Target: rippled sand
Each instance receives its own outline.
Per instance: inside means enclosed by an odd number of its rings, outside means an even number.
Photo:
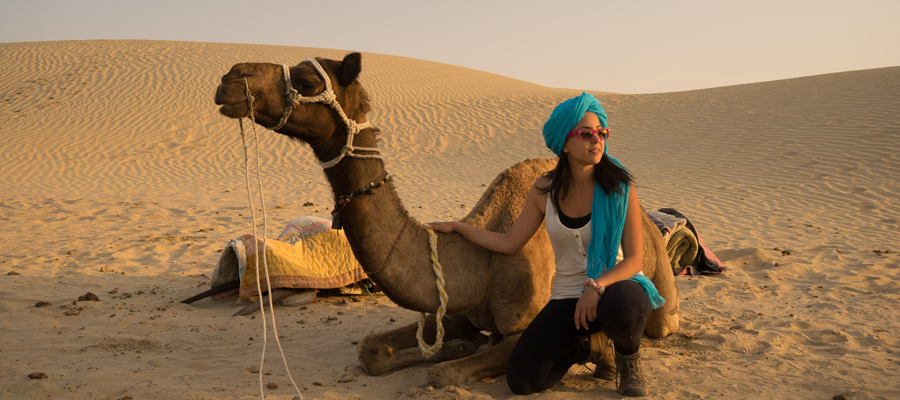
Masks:
[[[252,229],[244,186],[243,158],[237,123],[220,115],[212,100],[218,80],[234,63],[251,61],[295,64],[310,56],[341,58],[347,51],[290,47],[151,41],[65,41],[0,44],[0,244],[0,355],[6,366],[0,374],[0,398],[255,398],[260,394],[253,366],[258,366],[262,335],[260,318],[230,317],[240,306],[228,300],[181,305],[177,301],[204,290],[225,242]],[[825,398],[849,392],[849,398],[896,398],[900,356],[900,211],[900,66],[677,93],[630,95],[595,92],[610,114],[610,152],[633,171],[645,209],[673,207],[688,215],[729,270],[721,276],[677,278],[682,297],[682,330],[667,339],[644,341],[645,369],[657,398]],[[375,100],[370,120],[383,130],[388,169],[395,177],[405,205],[419,221],[459,218],[465,215],[497,173],[522,159],[549,156],[539,132],[554,105],[581,92],[550,88],[470,69],[400,57],[364,53],[362,81]],[[440,390],[423,388],[428,363],[378,378],[359,370],[354,343],[367,334],[412,323],[418,317],[379,294],[357,302],[332,297],[305,308],[278,308],[277,322],[291,370],[305,398],[512,398],[503,377]],[[331,192],[308,147],[265,131],[261,139],[270,236],[276,236],[285,223],[300,215],[329,216]],[[610,383],[594,380],[583,367],[575,367],[561,384],[530,399],[617,398]],[[265,369],[278,389],[266,389],[267,398],[289,399],[295,396],[271,339]],[[72,302],[88,291],[99,295],[100,302]],[[32,372],[46,372],[47,379],[28,379]]]

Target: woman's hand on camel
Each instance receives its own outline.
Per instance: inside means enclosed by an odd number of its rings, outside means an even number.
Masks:
[[[587,323],[595,321],[597,316],[597,307],[600,296],[595,290],[585,290],[577,303],[574,318],[576,329],[581,329],[582,327],[586,330],[589,328]]]
[[[454,232],[457,222],[453,221],[448,222],[431,222],[426,224],[426,228],[439,232],[446,233],[450,233]]]

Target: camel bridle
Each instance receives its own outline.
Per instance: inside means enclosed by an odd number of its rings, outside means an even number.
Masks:
[[[285,107],[280,120],[275,126],[267,128],[274,131],[282,128],[286,123],[293,109],[301,104],[316,103],[322,103],[334,109],[343,121],[347,129],[347,141],[341,150],[340,155],[329,161],[318,163],[325,169],[331,168],[336,165],[346,156],[365,159],[383,159],[380,149],[376,147],[359,147],[353,146],[354,137],[362,130],[373,127],[368,121],[361,124],[347,117],[335,95],[330,78],[316,59],[312,58],[302,61],[311,63],[325,83],[325,90],[316,96],[304,97],[292,86],[289,67],[285,64],[281,64],[283,72]],[[353,151],[369,151],[377,154],[358,154]]]

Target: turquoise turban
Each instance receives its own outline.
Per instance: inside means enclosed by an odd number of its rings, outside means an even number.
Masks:
[[[620,245],[624,226],[629,190],[627,185],[621,183],[620,192],[606,193],[595,181],[591,218],[591,238],[587,253],[586,274],[594,280],[614,266]],[[564,101],[555,108],[542,130],[546,146],[561,158],[567,134],[572,131],[587,112],[592,112],[598,117],[602,127],[607,128],[607,114],[599,101],[591,94],[583,93],[580,96]],[[651,280],[641,273],[629,279],[640,284],[648,294],[653,310],[660,307],[666,302],[659,294]],[[621,163],[608,155],[608,140],[604,147],[604,157],[621,167]]]
[[[576,125],[584,116],[586,112],[593,112],[599,119],[602,127],[607,128],[607,116],[605,111],[600,102],[593,96],[584,92],[579,96],[565,101],[558,105],[553,111],[550,117],[543,127],[543,134],[546,146],[558,156],[560,156],[566,140],[566,135],[574,129]]]

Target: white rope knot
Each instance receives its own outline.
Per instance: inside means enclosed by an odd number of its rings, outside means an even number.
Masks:
[[[332,92],[324,92],[322,95],[322,101],[323,103],[331,105],[336,102],[336,95]]]
[[[293,107],[299,106],[301,103],[301,99],[302,97],[299,92],[292,88],[291,89],[291,90],[289,94],[288,93],[288,98]]]

